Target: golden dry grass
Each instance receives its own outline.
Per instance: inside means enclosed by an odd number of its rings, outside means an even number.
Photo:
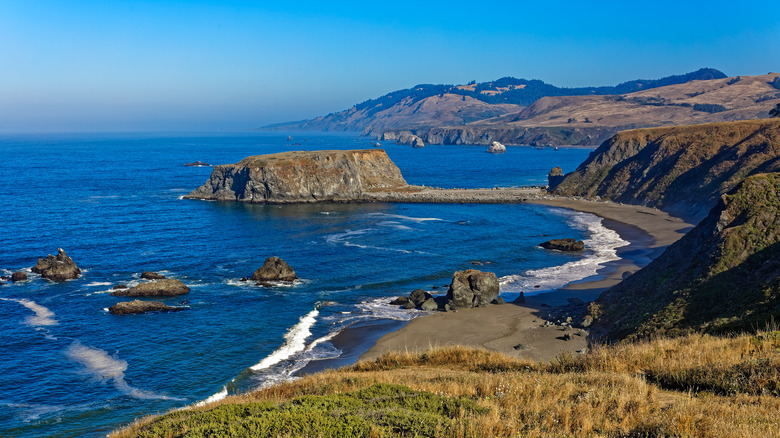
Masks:
[[[561,357],[549,364],[518,360],[497,353],[456,347],[441,348],[422,354],[387,354],[372,362],[364,362],[342,369],[323,372],[247,394],[231,397],[205,407],[193,408],[191,412],[204,412],[224,405],[262,402],[278,404],[303,396],[346,394],[380,383],[403,385],[415,390],[447,397],[464,397],[487,409],[477,412],[462,412],[455,427],[440,430],[435,436],[458,437],[645,437],[780,437],[780,397],[773,391],[752,393],[750,389],[775,379],[780,361],[780,332],[768,332],[753,336],[723,337],[691,336],[675,339],[661,339],[642,343],[596,348],[586,355]],[[756,364],[750,370],[763,376],[761,383],[746,381],[728,391],[717,390],[723,371],[745,363]],[[690,369],[712,369],[696,386],[681,391],[664,389],[675,385],[653,383],[662,380],[657,376],[684,376]],[[150,417],[110,436],[115,437],[144,436],[144,427],[160,418]],[[715,390],[701,389],[708,378],[713,378]],[[411,436],[388,434],[378,429],[371,433],[377,436]],[[165,436],[185,436],[172,429]]]

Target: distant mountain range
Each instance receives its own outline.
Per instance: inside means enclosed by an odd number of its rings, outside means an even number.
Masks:
[[[597,145],[620,130],[645,127],[692,124],[766,117],[770,109],[780,102],[780,74],[730,78],[716,69],[705,68],[691,73],[654,80],[635,80],[608,87],[560,88],[541,81],[507,77],[495,81],[462,85],[419,85],[409,89],[394,91],[376,99],[367,100],[347,110],[308,120],[267,126],[263,129],[285,130],[352,131],[382,139],[397,139],[405,131],[415,134],[430,144],[488,144],[494,141],[510,144],[546,145],[551,144]]]

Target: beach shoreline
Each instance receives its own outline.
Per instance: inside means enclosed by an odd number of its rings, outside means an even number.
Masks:
[[[640,269],[662,253],[666,247],[684,235],[694,225],[659,210],[640,206],[548,196],[528,199],[524,202],[563,208],[594,214],[602,218],[604,226],[616,232],[629,244],[617,249],[618,260],[607,262],[595,275],[568,284],[558,290],[527,296],[525,304],[520,305],[511,303],[451,312],[440,312],[415,318],[408,322],[394,321],[347,328],[333,339],[334,344],[344,352],[339,358],[311,362],[295,374],[307,374],[351,364],[363,360],[372,360],[387,352],[421,352],[433,347],[461,345],[497,351],[520,358],[548,361],[565,352],[578,352],[587,348],[586,332],[555,324],[548,325],[541,315],[546,307],[566,305],[568,298],[579,298],[587,302],[596,299],[601,292],[618,283],[626,276]]]

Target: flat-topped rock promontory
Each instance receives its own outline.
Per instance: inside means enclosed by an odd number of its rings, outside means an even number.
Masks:
[[[381,149],[364,150],[300,151],[253,156],[234,164],[214,166],[211,176],[207,182],[183,198],[196,199],[276,204],[326,202],[398,202],[421,203],[516,203],[546,193],[540,188],[442,189],[407,184],[399,169]]]

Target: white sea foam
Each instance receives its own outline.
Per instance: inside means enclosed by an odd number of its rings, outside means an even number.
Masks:
[[[371,249],[383,251],[398,252],[408,254],[414,252],[407,250],[366,245],[354,243],[347,239],[348,237],[363,235],[375,229],[362,229],[360,230],[348,230],[341,233],[336,233],[326,237],[326,242],[333,244],[339,244],[350,247],[357,247],[363,249]]]
[[[398,306],[388,304],[390,298],[386,297],[365,301],[356,306],[364,313],[361,316],[368,318],[389,319],[401,321],[407,321],[427,312],[420,312],[419,310],[409,309],[404,309]]]
[[[299,322],[291,328],[284,336],[285,342],[281,347],[255,365],[251,367],[251,370],[256,371],[262,370],[270,367],[290,358],[296,353],[304,350],[306,346],[305,341],[311,334],[310,330],[316,321],[320,310],[315,309],[300,318]]]
[[[380,226],[390,227],[403,230],[413,230],[413,228],[403,225],[396,221],[383,221],[376,224]]]
[[[103,350],[83,345],[80,341],[76,340],[68,348],[65,353],[68,358],[80,364],[84,367],[86,373],[91,375],[95,379],[103,383],[111,381],[115,388],[123,393],[139,399],[157,399],[170,400],[174,398],[156,394],[150,391],[143,390],[130,386],[125,380],[125,372],[128,366],[127,362],[114,356],[110,356]]]
[[[443,221],[443,219],[437,218],[419,218],[406,216],[402,215],[382,213],[368,213],[367,216],[375,216],[405,220],[412,221],[418,223],[429,221]]]
[[[589,237],[583,241],[586,249],[586,255],[581,259],[557,266],[527,271],[517,275],[511,275],[500,278],[501,292],[514,293],[512,292],[536,293],[559,289],[570,283],[595,275],[608,262],[618,260],[617,248],[630,244],[621,238],[616,232],[607,228],[602,225],[602,219],[589,213],[575,212],[568,213],[570,225],[574,228],[587,231]]]
[[[22,305],[35,313],[35,316],[29,316],[25,318],[25,324],[36,327],[56,325],[58,322],[52,318],[56,315],[47,308],[38,304],[33,301],[25,299],[20,299],[0,298],[0,300],[16,302]]]
[[[92,282],[85,285],[87,287],[88,287],[107,286],[113,284],[110,282]]]
[[[223,386],[221,390],[206,399],[195,404],[195,406],[203,406],[223,399],[228,396],[228,391],[227,386]]]

